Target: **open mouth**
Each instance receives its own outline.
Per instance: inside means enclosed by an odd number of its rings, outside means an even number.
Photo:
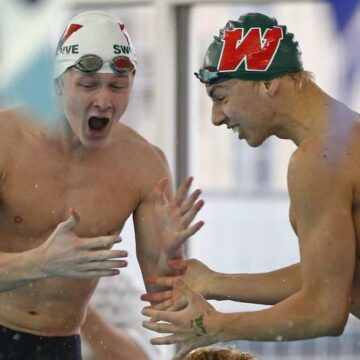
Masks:
[[[102,132],[106,127],[110,120],[108,120],[110,119],[105,117],[91,116],[88,121],[89,129],[93,132]]]

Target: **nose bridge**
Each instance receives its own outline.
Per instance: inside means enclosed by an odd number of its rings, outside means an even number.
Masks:
[[[94,100],[94,105],[97,106],[102,109],[105,109],[111,106],[111,95],[110,91],[107,87],[106,85],[102,85],[97,89]]]

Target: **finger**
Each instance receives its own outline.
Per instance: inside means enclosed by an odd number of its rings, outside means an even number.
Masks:
[[[77,268],[83,271],[99,270],[123,268],[127,266],[127,261],[123,260],[106,260],[104,261],[97,261],[89,262],[82,264],[81,263]]]
[[[90,252],[89,250],[87,257],[85,258],[89,261],[107,260],[112,259],[124,258],[128,256],[128,255],[127,251],[121,250],[91,250]]]
[[[186,197],[189,189],[193,180],[193,177],[188,177],[183,181],[177,190],[174,199],[175,203],[179,206],[182,204]]]
[[[179,247],[184,244],[186,240],[192,236],[201,229],[201,227],[205,224],[204,221],[200,221],[189,227],[181,232],[180,235],[180,240],[178,245]]]
[[[167,178],[165,177],[161,179],[155,184],[155,185],[153,189],[153,194],[157,197],[161,198],[164,203],[167,204],[168,202],[168,200],[166,196],[165,195],[165,190],[169,182]]]
[[[173,324],[164,323],[160,323],[149,321],[144,321],[142,324],[143,327],[149,330],[154,331],[160,333],[172,333],[176,334],[179,333],[183,333],[184,331],[177,326]]]
[[[141,300],[145,301],[156,302],[162,302],[171,298],[172,294],[172,290],[168,290],[166,291],[154,293],[149,293],[141,295]]]
[[[200,230],[201,227],[205,224],[204,221],[200,221],[190,227],[186,228],[186,229],[181,231],[178,235],[176,239],[176,244],[174,240],[174,243],[173,248],[178,249],[179,249],[183,246],[187,239],[191,237],[193,235]]]
[[[181,320],[181,316],[180,312],[160,311],[152,309],[146,308],[142,309],[142,314],[148,317],[151,317],[153,321],[163,321],[177,325],[179,321],[179,317]]]
[[[58,229],[62,231],[66,231],[66,230],[70,231],[74,230],[77,226],[80,220],[80,217],[78,213],[73,209],[71,209],[71,213],[70,215],[65,221],[60,223],[58,227]]]
[[[181,360],[185,358],[187,354],[189,354],[192,350],[196,348],[197,347],[191,344],[186,344],[184,345],[183,345],[173,358],[172,360]]]
[[[184,214],[191,209],[191,208],[200,195],[201,194],[201,190],[200,189],[196,189],[188,198],[187,197],[181,206],[181,210],[180,208],[181,214]]]
[[[157,285],[172,288],[173,286],[175,277],[171,276],[162,277],[158,276],[148,276],[150,277],[145,277],[144,280],[145,284],[150,285]]]
[[[167,261],[168,265],[172,267],[174,269],[180,271],[180,274],[184,274],[186,272],[187,266],[188,265],[186,260],[181,259],[177,258],[178,259],[170,259]],[[174,284],[170,285],[173,286],[173,285]],[[174,278],[175,280],[175,277]]]
[[[111,248],[114,244],[121,242],[121,238],[119,238],[119,236],[110,235],[112,236],[103,236],[92,238],[88,238],[84,243],[84,248],[91,249],[107,249]]]
[[[195,294],[196,294],[182,278],[178,277],[175,281],[174,288],[175,290],[180,291],[185,298],[190,302]]]
[[[176,334],[178,335],[171,335],[163,337],[155,338],[151,339],[150,341],[152,345],[166,345],[175,344],[184,341],[186,338],[186,336],[181,334]]]
[[[81,272],[79,272],[77,276],[73,276],[74,278],[81,279],[95,278],[104,277],[116,276],[116,275],[120,274],[120,270],[118,269],[108,269],[106,270],[93,270]]]
[[[171,308],[173,304],[172,298],[158,304],[152,305],[151,308],[157,310],[165,310],[172,311]]]
[[[199,200],[185,215],[184,213],[183,219],[183,223],[185,227],[188,227],[190,224],[194,219],[203,206],[204,205],[204,201],[203,200]]]

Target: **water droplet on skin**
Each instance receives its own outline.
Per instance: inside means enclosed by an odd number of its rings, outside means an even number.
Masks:
[[[37,189],[38,189],[38,184],[35,184],[34,188]]]

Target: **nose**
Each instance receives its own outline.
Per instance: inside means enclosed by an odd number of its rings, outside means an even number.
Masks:
[[[95,94],[93,102],[93,106],[102,111],[105,111],[112,107],[112,103],[111,99],[112,99],[110,92],[106,87],[102,87],[98,89],[98,90]]]
[[[211,118],[213,125],[218,126],[225,124],[226,124],[227,120],[227,117],[219,107],[215,103],[212,108],[212,116]]]

